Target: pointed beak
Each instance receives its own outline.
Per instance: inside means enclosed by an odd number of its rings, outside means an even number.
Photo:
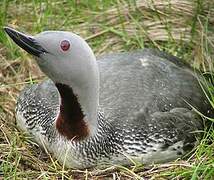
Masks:
[[[5,31],[16,44],[29,53],[33,55],[38,57],[43,53],[47,53],[47,51],[40,45],[39,44],[32,36],[26,35],[23,33],[16,31],[16,30],[9,27],[4,27],[4,29]]]

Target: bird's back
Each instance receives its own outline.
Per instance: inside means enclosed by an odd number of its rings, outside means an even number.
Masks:
[[[159,51],[150,49],[147,49],[129,53],[121,53],[105,56],[98,61],[101,79],[100,88],[100,104],[104,107],[106,114],[112,120],[116,118],[122,120],[122,121],[136,117],[136,114],[143,112],[145,116],[157,112],[167,112],[174,108],[186,108],[191,109],[191,105],[204,114],[208,116],[212,108],[203,91],[199,83],[200,76],[196,73],[185,63],[181,60],[175,57]]]

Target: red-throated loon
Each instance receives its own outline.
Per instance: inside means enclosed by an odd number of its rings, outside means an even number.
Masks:
[[[93,52],[87,43],[79,36],[71,32],[55,31],[45,31],[33,37],[19,32],[6,26],[4,29],[17,45],[36,57],[36,61],[40,68],[50,79],[38,84],[30,85],[23,90],[18,98],[16,110],[17,124],[22,130],[32,135],[41,146],[45,145],[48,150],[62,163],[71,168],[86,168],[103,164],[111,164],[128,165],[132,163],[129,158],[141,163],[164,162],[178,158],[192,148],[196,141],[195,131],[203,129],[202,120],[192,109],[190,104],[202,113],[209,116],[214,112],[202,90],[197,77],[191,68],[179,59],[166,53],[150,49],[139,50],[133,52],[117,53],[101,57],[97,61]]]

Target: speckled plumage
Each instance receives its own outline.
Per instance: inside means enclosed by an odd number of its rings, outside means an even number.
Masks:
[[[18,100],[16,109],[18,118],[26,121],[26,130],[22,125],[19,127],[35,136],[38,143],[42,140],[49,151],[53,152],[58,159],[69,167],[80,168],[90,167],[99,164],[130,164],[131,162],[127,157],[131,158],[142,163],[162,162],[177,158],[182,155],[194,146],[195,142],[195,133],[192,132],[203,129],[202,120],[195,112],[193,112],[187,102],[203,113],[208,115],[214,112],[206,99],[196,78],[191,68],[176,57],[154,50],[146,49],[128,53],[118,53],[105,56],[98,59],[100,75],[100,90],[98,124],[98,129],[96,135],[87,139],[80,141],[69,141],[58,134],[55,125],[56,117],[59,111],[59,94],[54,84],[51,80],[47,80],[40,84],[31,85],[23,90]]]

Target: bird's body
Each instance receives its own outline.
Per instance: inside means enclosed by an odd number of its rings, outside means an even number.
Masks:
[[[117,164],[126,165],[131,164],[130,158],[138,162],[142,163],[165,162],[180,157],[194,146],[196,140],[194,132],[203,129],[203,124],[201,118],[192,109],[191,105],[205,115],[213,114],[213,110],[206,97],[198,81],[198,74],[195,74],[191,68],[176,57],[154,50],[146,49],[128,53],[118,53],[105,56],[98,59],[97,64],[99,72],[99,77],[94,84],[98,86],[98,90],[91,87],[90,78],[94,72],[96,80],[96,70],[85,79],[86,86],[78,91],[85,91],[92,88],[91,94],[98,95],[98,99],[94,101],[90,94],[79,92],[74,88],[83,80],[81,79],[72,84],[69,80],[63,80],[62,84],[53,72],[47,72],[47,66],[38,62],[42,70],[47,73],[52,80],[46,80],[39,84],[31,85],[23,90],[18,100],[16,109],[17,115],[17,123],[20,128],[33,136],[40,145],[44,146],[57,157],[61,163],[65,163],[66,167],[79,168],[85,168],[102,164]],[[90,106],[85,105],[90,104],[97,104],[96,115],[90,114]],[[85,72],[90,71],[91,65],[88,69],[79,70]],[[97,117],[90,121],[89,117]]]

